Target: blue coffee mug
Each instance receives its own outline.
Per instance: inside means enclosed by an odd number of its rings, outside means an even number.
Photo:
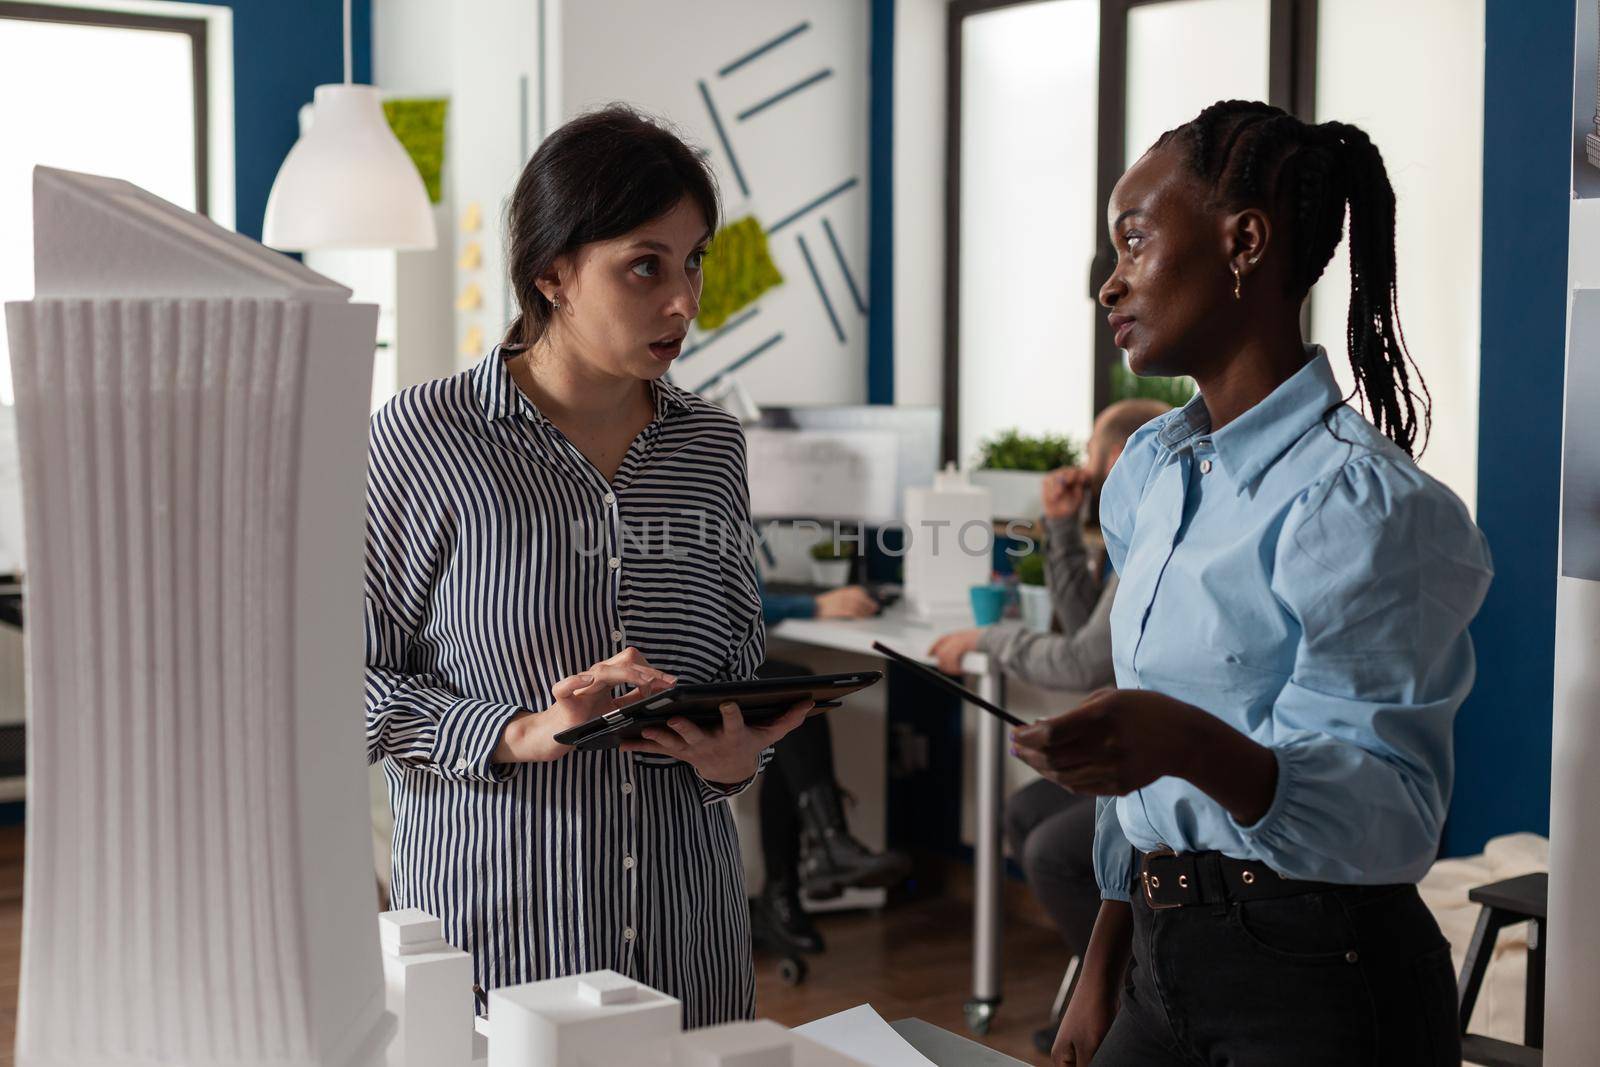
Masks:
[[[996,623],[1002,618],[1008,595],[1008,587],[998,584],[985,584],[971,587],[970,598],[976,625],[987,626]]]

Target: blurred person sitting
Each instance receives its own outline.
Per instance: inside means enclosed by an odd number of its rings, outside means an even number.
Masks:
[[[751,902],[753,927],[757,937],[773,932],[806,952],[822,952],[825,946],[821,934],[801,906],[800,893],[819,899],[834,897],[848,887],[888,887],[903,878],[911,867],[905,855],[892,851],[876,852],[851,834],[844,813],[844,793],[835,776],[829,715],[812,715],[778,745],[762,777],[760,789],[760,828],[766,876],[763,892]],[[852,585],[817,594],[763,592],[763,613],[768,626],[790,618],[861,619],[877,614],[881,605],[864,587]],[[798,664],[770,658],[757,669],[758,678],[805,676],[814,672]]]
[[[1099,493],[1131,434],[1170,407],[1151,399],[1129,399],[1110,405],[1096,419],[1082,467],[1057,469],[1047,476],[1043,489],[1045,576],[1059,632],[1038,633],[1013,620],[942,636],[929,650],[945,673],[961,674],[960,662],[968,652],[987,652],[1006,674],[1042,687],[1083,694],[1114,683],[1110,614],[1118,579],[1106,564],[1104,549],[1097,541],[1091,552],[1084,527],[1097,528]],[[1095,824],[1095,798],[1073,794],[1041,777],[1018,790],[1006,804],[1005,827],[1009,847],[1023,869],[1027,881],[1075,958],[1083,959],[1101,902],[1092,859]],[[1056,1035],[1059,1017],[1034,1037],[1039,1050],[1047,1053]]]

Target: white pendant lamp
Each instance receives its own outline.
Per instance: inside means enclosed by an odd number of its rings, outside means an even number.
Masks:
[[[275,180],[266,204],[262,243],[287,252],[338,249],[428,249],[437,244],[433,209],[417,168],[388,125],[375,86],[352,84],[350,0],[344,0],[345,83],[316,86],[310,126],[292,147]]]

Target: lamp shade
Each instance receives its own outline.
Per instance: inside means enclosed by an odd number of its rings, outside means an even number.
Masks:
[[[335,249],[423,249],[435,246],[436,233],[432,207],[417,168],[388,125],[375,87],[365,85],[333,84],[316,87],[310,126],[288,153],[269,194],[263,228],[263,244],[287,251]]]

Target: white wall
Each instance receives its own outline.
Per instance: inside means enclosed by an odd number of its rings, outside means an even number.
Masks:
[[[455,360],[461,367],[475,362],[500,340],[514,311],[506,279],[503,237],[505,207],[528,153],[537,145],[536,106],[539,72],[537,4],[534,0],[459,0],[450,6],[454,25],[448,44],[453,74],[446,166],[454,217],[451,221],[458,255],[474,243],[482,253],[477,266],[456,266],[454,287],[457,295],[475,285],[482,301],[477,307],[458,309],[455,318]],[[471,210],[478,214],[477,229],[465,228],[462,218]],[[466,343],[476,330],[477,344]]]
[[[757,403],[861,403],[865,398],[867,319],[859,310],[822,223],[830,221],[857,291],[865,301],[868,276],[867,245],[870,8],[859,0],[806,0],[778,5],[734,0],[700,0],[666,5],[656,0],[588,0],[564,5],[561,13],[559,102],[562,118],[619,99],[665,117],[711,155],[729,220],[751,214],[768,226],[852,177],[856,186],[772,237],[772,254],[786,283],[757,300],[757,316],[679,363],[672,377],[690,389],[772,336],[782,333],[783,341],[736,373]],[[718,73],[725,65],[805,21],[811,28],[726,76]],[[742,122],[739,113],[826,68],[832,75]],[[704,83],[750,191],[744,195],[701,93]],[[804,240],[845,337],[839,340],[799,247]]]
[[[1433,436],[1419,465],[1449,486],[1475,510],[1480,346],[1484,0],[1342,0],[1319,5],[1317,118],[1350,122],[1365,129],[1383,154],[1397,197],[1398,306],[1407,345],[1433,396]],[[1348,249],[1343,243],[1312,295],[1312,339],[1324,345],[1347,391],[1350,383],[1345,338],[1349,290]]]
[[[386,91],[429,92],[445,96],[454,79],[452,42],[455,36],[457,20],[449,5],[430,0],[372,0],[372,64],[375,83]]]
[[[870,6],[853,0],[818,0],[782,5],[709,0],[667,6],[642,0],[464,0],[450,6],[428,0],[374,0],[374,77],[386,92],[447,92],[450,97],[443,225],[457,257],[473,241],[481,246],[481,266],[455,269],[451,299],[476,283],[482,306],[451,312],[453,335],[445,369],[473,361],[460,347],[474,326],[482,339],[481,353],[498,338],[516,309],[504,279],[503,212],[523,161],[548,129],[586,107],[620,98],[662,115],[711,153],[731,218],[749,209],[768,223],[851,176],[859,184],[775,238],[774,255],[787,284],[763,297],[756,316],[680,364],[674,379],[691,388],[776,332],[785,339],[738,376],[757,400],[834,404],[865,400],[866,329],[820,221],[829,218],[863,301],[868,296],[868,171]],[[900,0],[896,15],[895,254],[896,397],[905,404],[938,404],[943,341],[944,51],[946,0]],[[748,201],[740,192],[697,86],[704,79],[751,188]],[[832,68],[832,77],[742,123],[737,112],[822,68]],[[717,71],[735,57],[805,20],[811,28],[725,78]],[[847,339],[840,345],[794,238],[803,234]],[[477,233],[462,232],[462,216],[476,204],[483,220]],[[546,123],[538,124],[540,79],[545,87]],[[401,385],[410,380],[402,353]],[[542,65],[539,17],[544,13]]]
[[[946,158],[945,153],[947,0],[897,0],[895,18],[894,73],[894,145],[893,206],[895,401],[902,405],[940,405],[942,385],[945,245],[944,226]]]

